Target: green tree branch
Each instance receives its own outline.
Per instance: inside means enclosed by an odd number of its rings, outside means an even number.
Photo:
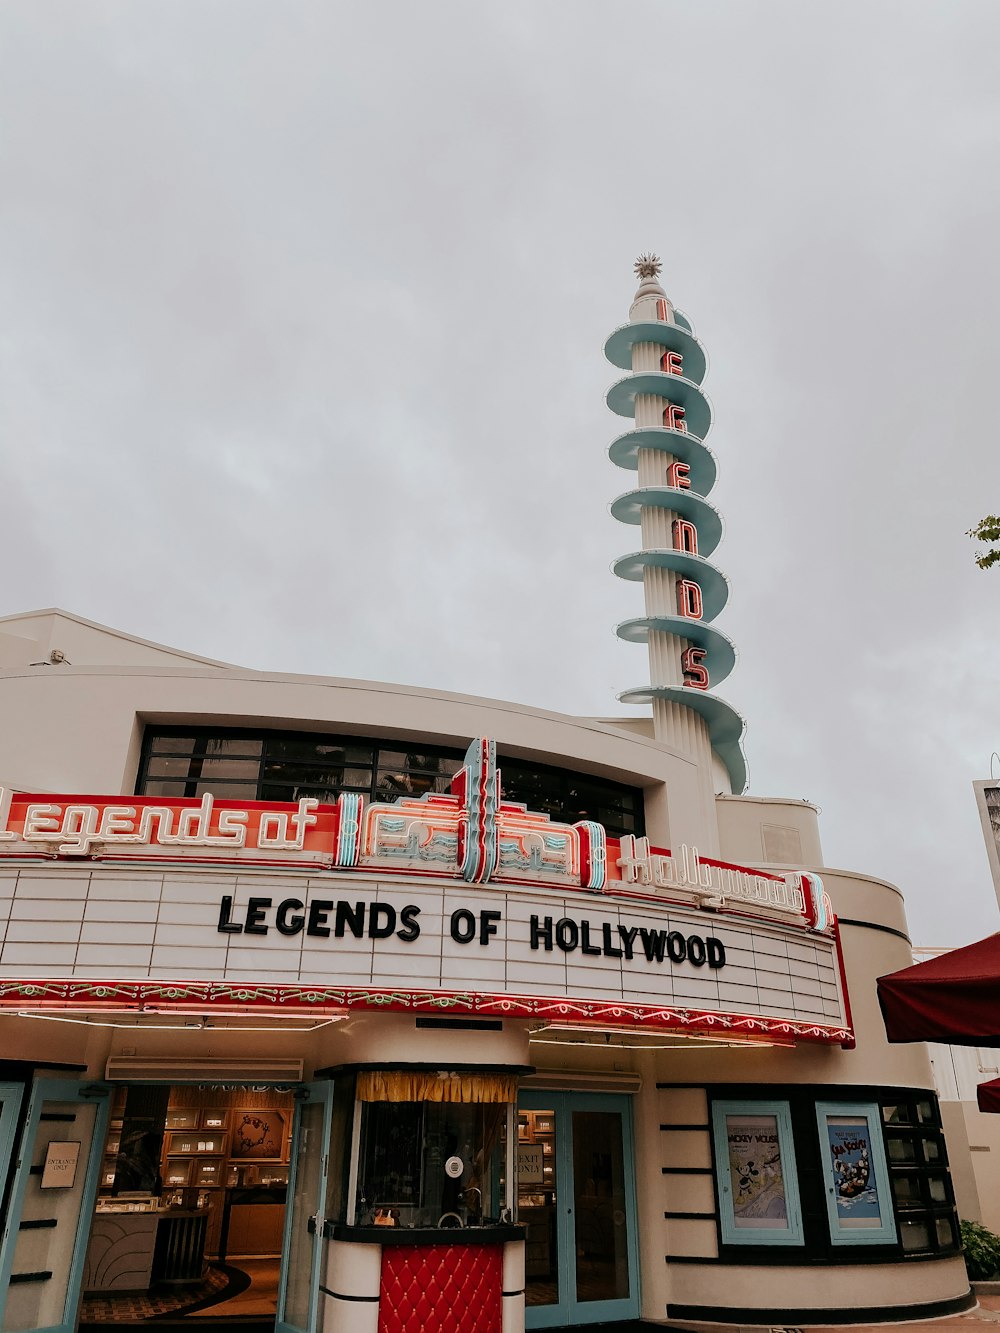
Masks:
[[[1000,517],[993,515],[987,515],[973,528],[966,534],[975,540],[985,543],[995,543],[1000,542]],[[1000,560],[1000,545],[979,554],[975,558],[976,565],[982,569],[988,569]]]

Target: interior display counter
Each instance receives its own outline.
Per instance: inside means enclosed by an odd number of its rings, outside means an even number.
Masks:
[[[129,1212],[117,1207],[113,1210],[99,1209],[95,1215],[85,1263],[83,1286],[89,1292],[136,1291],[148,1290],[151,1282],[153,1259],[159,1216],[155,1211]]]
[[[208,1208],[191,1210],[171,1210],[158,1214],[158,1226],[154,1253],[152,1278],[154,1282],[192,1282],[202,1280],[205,1268],[205,1242],[208,1217]]]
[[[282,1250],[286,1189],[282,1185],[227,1189],[225,1192],[218,1249],[220,1262],[225,1262],[228,1256],[279,1256]]]
[[[203,1275],[207,1209],[158,1211],[153,1205],[141,1203],[104,1203],[95,1213],[85,1265],[83,1285],[87,1292],[144,1291],[157,1282],[199,1281]]]

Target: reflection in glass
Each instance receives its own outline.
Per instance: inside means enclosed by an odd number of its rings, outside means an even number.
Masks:
[[[290,1203],[292,1211],[288,1250],[285,1256],[287,1276],[284,1310],[279,1312],[285,1322],[300,1330],[308,1326],[312,1279],[316,1253],[316,1243],[308,1225],[309,1217],[319,1211],[316,1182],[320,1179],[323,1150],[324,1106],[318,1102],[305,1102],[299,1109],[299,1131],[296,1145],[294,1193]]]
[[[503,1204],[501,1189],[503,1146],[501,1132],[508,1112],[506,1103],[366,1102],[363,1107],[358,1185],[358,1224],[410,1227],[461,1227],[500,1223]]]
[[[291,802],[312,794],[329,803],[343,790],[360,790],[369,800],[392,801],[397,797],[447,791],[464,755],[463,750],[391,740],[384,747],[373,741],[343,737],[266,732],[251,737],[205,731],[180,736],[150,728],[146,732],[143,764],[137,789],[139,794],[192,797],[208,790],[220,797]],[[500,765],[504,800],[524,803],[528,809],[570,823],[586,817],[602,822],[611,836],[644,831],[642,790],[611,781],[501,756]],[[233,782],[237,770],[249,785],[247,791],[220,790],[219,781]]]
[[[267,761],[289,760],[304,763],[331,764],[359,764],[371,766],[373,751],[371,746],[339,743],[335,741],[325,742],[316,739],[278,736],[268,736],[267,741]]]
[[[891,1162],[896,1163],[911,1163],[916,1161],[915,1147],[912,1140],[889,1136],[887,1140],[888,1155]]]
[[[888,1124],[902,1124],[909,1123],[911,1118],[909,1108],[906,1104],[891,1104],[882,1106],[882,1111],[883,1121]]]
[[[555,1145],[556,1113],[551,1110],[529,1110],[518,1113],[518,1222],[525,1227],[525,1302],[527,1306],[553,1305],[559,1303],[559,1281],[556,1218],[557,1185]]]
[[[240,779],[256,783],[259,769],[259,761],[254,758],[235,759],[231,758],[206,758],[201,761],[200,777],[204,780],[213,779]],[[152,761],[160,763],[164,761]]]
[[[923,1222],[902,1218],[900,1222],[900,1237],[904,1251],[911,1251],[929,1248],[929,1233],[927,1225]]]
[[[625,1173],[620,1114],[615,1112],[573,1111],[573,1134],[574,1208],[576,1256],[576,1295],[578,1301],[626,1299],[630,1295],[627,1244]]]
[[[894,1174],[892,1181],[892,1185],[894,1196],[899,1203],[904,1204],[920,1203],[921,1199],[919,1181],[917,1177],[912,1175]]]

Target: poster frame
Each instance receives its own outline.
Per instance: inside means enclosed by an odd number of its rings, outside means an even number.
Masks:
[[[876,1103],[824,1102],[816,1103],[816,1113],[824,1192],[829,1228],[830,1240],[833,1245],[882,1245],[899,1243],[892,1193],[883,1138],[881,1111]],[[844,1225],[837,1207],[836,1182],[830,1166],[828,1119],[844,1116],[866,1120],[871,1151],[871,1168],[874,1174],[880,1207],[880,1225],[871,1227],[852,1227]]]
[[[712,1103],[713,1142],[715,1151],[718,1212],[722,1242],[726,1245],[751,1246],[804,1246],[804,1236],[790,1108],[788,1101],[764,1100],[719,1100]],[[734,1183],[731,1176],[726,1123],[730,1117],[754,1117],[773,1116],[776,1123],[786,1201],[786,1226],[766,1227],[739,1226],[736,1219]]]

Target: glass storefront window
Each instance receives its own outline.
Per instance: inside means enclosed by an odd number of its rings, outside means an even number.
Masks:
[[[413,1227],[458,1227],[500,1224],[507,1206],[502,1189],[504,1132],[511,1105],[498,1102],[469,1103],[414,1101],[377,1101],[363,1104],[358,1179],[357,1222],[361,1225]]]
[[[412,742],[267,731],[250,734],[233,730],[151,727],[146,730],[136,792],[142,796],[199,797],[209,791],[220,799],[292,801],[311,796],[330,803],[343,791],[359,792],[370,802],[391,802],[401,796],[420,797],[428,793],[446,793],[463,760],[464,749]],[[524,803],[530,811],[549,814],[554,820],[572,823],[584,818],[599,820],[611,836],[644,832],[642,789],[504,755],[499,756],[504,800]]]

